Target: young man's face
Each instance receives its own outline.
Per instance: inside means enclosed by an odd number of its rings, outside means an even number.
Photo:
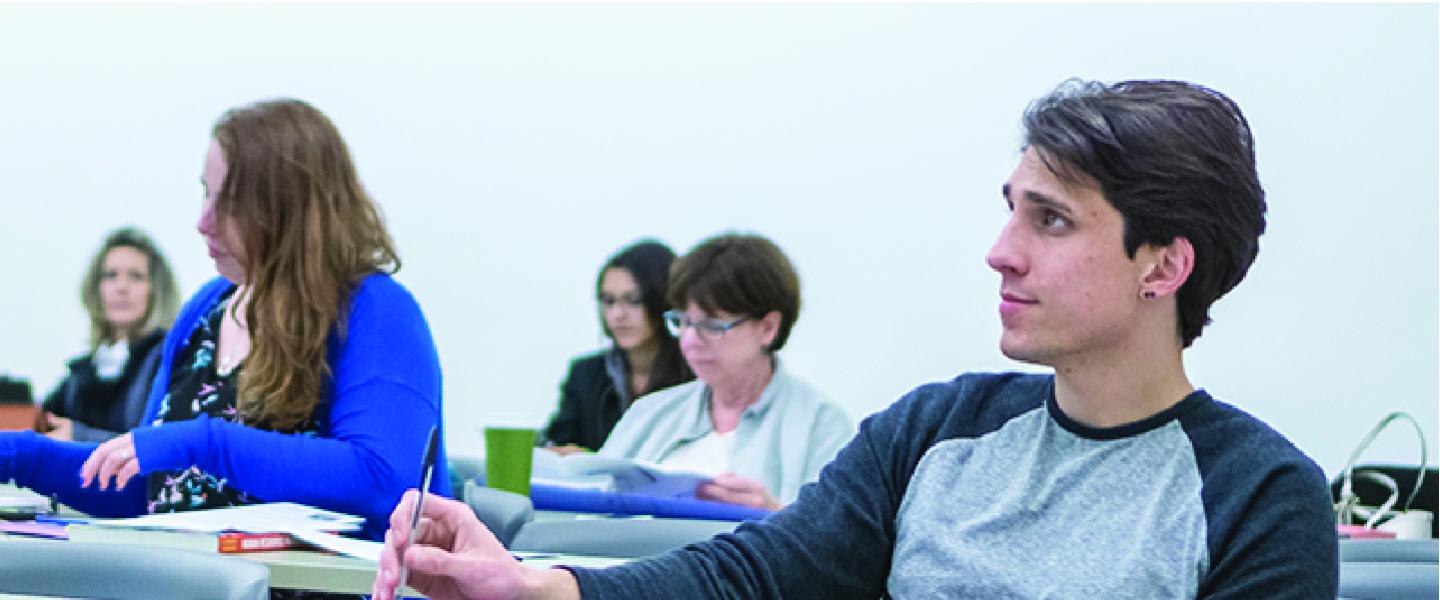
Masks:
[[[1012,214],[987,257],[987,263],[1001,275],[1001,351],[1012,359],[1058,367],[1083,364],[1085,357],[1110,356],[1114,350],[1123,351],[1135,332],[1141,291],[1142,265],[1126,256],[1123,246],[1123,216],[1104,199],[1097,186],[1067,186],[1047,168],[1033,149],[1027,149],[1003,189]]]

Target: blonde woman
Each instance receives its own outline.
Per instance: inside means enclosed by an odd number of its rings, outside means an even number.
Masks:
[[[68,362],[68,374],[45,399],[34,429],[60,439],[101,442],[128,431],[140,422],[153,378],[159,365],[162,342],[178,308],[178,290],[171,268],[155,243],[142,231],[129,227],[111,231],[94,257],[81,285],[81,297],[91,322],[90,351]]]

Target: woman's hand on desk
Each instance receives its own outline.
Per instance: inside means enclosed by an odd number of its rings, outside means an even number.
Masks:
[[[762,483],[745,477],[727,473],[715,477],[711,482],[700,485],[695,492],[697,498],[735,504],[774,511],[782,508],[778,500],[769,494]]]
[[[131,434],[127,433],[100,444],[91,454],[83,464],[81,470],[82,487],[87,487],[98,480],[99,490],[107,490],[113,477],[116,491],[122,490],[132,478],[140,472],[140,466]]]
[[[470,599],[478,600],[536,598],[579,598],[578,588],[569,572],[559,569],[538,569],[526,567],[516,561],[464,503],[432,495],[426,498],[418,532],[414,541],[407,540],[418,493],[410,489],[393,512],[372,593],[374,600],[393,600],[398,580],[402,556],[409,573],[407,584],[433,600]]]
[[[594,451],[584,447],[572,444],[566,444],[568,445],[556,446],[549,446],[546,449],[560,456],[568,456],[573,454],[594,453]]]

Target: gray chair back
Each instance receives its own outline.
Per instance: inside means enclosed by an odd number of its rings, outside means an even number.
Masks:
[[[159,547],[112,543],[89,543],[42,540],[0,539],[0,593],[48,596],[148,600],[265,600],[269,599],[268,568],[259,563],[218,554]]]
[[[490,488],[471,481],[466,481],[463,490],[463,500],[502,544],[508,548],[516,535],[524,525],[532,520],[534,513],[533,505],[528,497],[510,492]]]
[[[658,554],[734,530],[738,523],[722,521],[660,518],[600,518],[596,519],[545,519],[532,521],[521,528],[510,548],[517,551],[549,552],[621,558],[637,558]]]
[[[1347,599],[1364,600],[1432,600],[1440,596],[1440,543],[1433,539],[1346,539],[1339,542],[1340,558],[1340,596]]]
[[[467,482],[483,475],[485,467],[483,460],[462,456],[447,456],[447,463],[451,485],[451,489],[457,498],[463,498],[463,490]]]
[[[1440,540],[1433,539],[1343,539],[1339,541],[1340,558],[1342,562],[1402,562],[1440,564]]]

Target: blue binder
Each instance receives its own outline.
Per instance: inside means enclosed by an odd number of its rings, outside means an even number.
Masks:
[[[532,483],[530,497],[535,509],[560,511],[631,515],[651,515],[659,517],[733,521],[759,520],[769,515],[770,511],[738,505],[697,499],[690,497],[664,497],[636,494],[632,494]]]

